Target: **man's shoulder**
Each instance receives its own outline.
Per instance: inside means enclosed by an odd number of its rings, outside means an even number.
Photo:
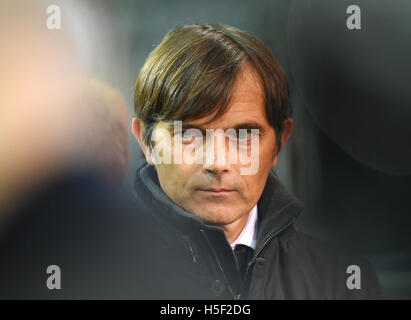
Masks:
[[[293,262],[303,265],[305,270],[314,275],[319,281],[323,283],[323,288],[329,288],[336,294],[334,298],[341,299],[378,299],[382,297],[382,293],[377,276],[370,262],[355,248],[348,248],[340,244],[315,237],[301,230],[294,225],[280,237],[281,248],[290,256]]]
[[[318,261],[324,259],[328,261],[337,264],[342,261],[347,261],[347,259],[354,261],[366,261],[358,249],[344,246],[343,244],[335,242],[331,240],[323,239],[312,235],[293,224],[280,240],[290,247],[303,251],[310,255]]]

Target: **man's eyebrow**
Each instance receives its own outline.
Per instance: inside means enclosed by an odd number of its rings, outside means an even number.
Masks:
[[[245,129],[249,130],[252,129],[258,129],[262,135],[265,131],[265,130],[262,125],[256,122],[245,122],[243,123],[237,124],[230,128],[220,128],[225,131],[228,129],[235,129],[233,130]],[[200,125],[186,124],[182,124],[182,130],[195,129],[197,129],[204,133],[205,133],[207,129],[211,129],[212,128],[207,128],[204,126]]]
[[[236,127],[232,128],[236,130],[243,129],[248,129],[246,130],[254,129],[258,129],[262,135],[265,131],[265,128],[264,130],[263,126],[256,122],[247,122],[245,123],[241,123],[234,126]]]

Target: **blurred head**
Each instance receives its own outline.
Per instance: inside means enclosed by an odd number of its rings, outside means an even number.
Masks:
[[[289,136],[292,126],[288,87],[285,75],[275,56],[265,44],[255,37],[236,28],[224,25],[186,25],[171,30],[148,57],[138,76],[135,87],[135,109],[136,117],[133,121],[133,131],[148,162],[155,165],[161,187],[172,200],[183,208],[209,222],[224,226],[246,218],[261,196],[270,169],[277,164],[279,151]],[[205,159],[211,151],[212,157],[202,163],[157,163],[152,159],[158,138],[156,131],[163,132],[169,131],[172,138],[168,148],[172,156],[180,149],[192,148],[193,143],[203,149]],[[229,147],[234,144],[239,148],[233,158],[244,155],[258,158],[258,168],[251,174],[242,174],[245,165],[241,161],[233,162],[228,160],[233,154]],[[176,120],[182,120],[181,133],[171,124]],[[258,149],[251,148],[241,149],[240,142],[249,147],[257,140]],[[204,138],[207,128],[216,130],[210,137]],[[223,134],[232,128],[237,135]],[[245,137],[240,135],[239,129],[247,129]],[[211,143],[219,138],[228,143]],[[184,138],[179,142],[175,135],[180,135]],[[251,129],[259,129],[256,136]],[[188,129],[198,129],[187,134]]]
[[[111,183],[118,184],[124,177],[128,161],[128,115],[126,106],[119,93],[94,80],[84,80],[81,74],[75,49],[69,36],[64,30],[52,31],[45,28],[46,10],[45,2],[31,2],[19,1],[2,1],[0,5],[0,70],[0,133],[0,212],[6,212],[4,208],[23,201],[24,196],[37,189],[51,178],[78,165],[82,160],[103,169]]]
[[[122,95],[116,90],[95,79],[84,79],[81,83],[81,97],[76,107],[80,107],[78,120],[80,124],[77,133],[79,144],[78,157],[88,165],[96,168],[103,176],[109,184],[116,187],[122,183],[126,175],[129,162],[129,119],[128,110]]]
[[[78,93],[78,74],[77,63],[73,49],[64,32],[50,32],[45,26],[43,2],[18,1],[1,1],[0,21],[0,95],[0,208],[14,199],[19,199],[25,190],[32,189],[41,181],[59,168],[71,152],[70,132],[75,131],[75,120],[70,107],[72,100]]]

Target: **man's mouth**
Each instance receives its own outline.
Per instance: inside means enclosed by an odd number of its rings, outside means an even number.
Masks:
[[[230,195],[236,191],[237,190],[225,188],[207,188],[203,189],[200,189],[198,190],[205,194],[210,196],[221,197]]]

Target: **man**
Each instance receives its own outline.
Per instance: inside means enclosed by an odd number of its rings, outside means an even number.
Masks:
[[[282,185],[271,169],[276,166],[280,151],[289,137],[292,129],[291,111],[287,81],[283,70],[269,48],[254,36],[231,26],[218,25],[184,25],[171,30],[149,56],[139,74],[135,86],[135,117],[131,126],[147,161],[138,171],[135,186],[137,207],[144,210],[147,227],[139,231],[148,234],[147,250],[152,252],[141,260],[147,271],[139,283],[142,296],[154,298],[294,299],[325,299],[378,298],[380,294],[377,280],[373,272],[362,259],[337,251],[297,230],[295,222],[302,209],[301,205]],[[351,284],[347,270],[350,265],[361,271],[360,283]]]

